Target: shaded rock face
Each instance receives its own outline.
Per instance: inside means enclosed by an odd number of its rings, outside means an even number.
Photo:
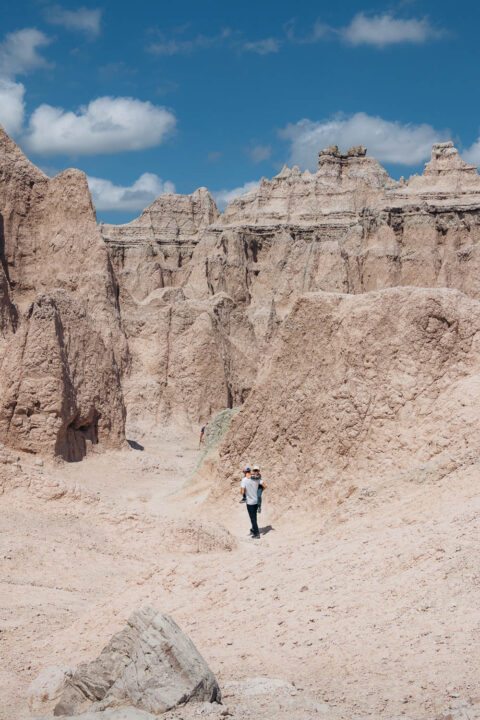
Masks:
[[[214,414],[218,411],[242,403],[249,391],[252,377],[256,374],[257,358],[249,349],[255,346],[255,335],[251,324],[241,309],[236,308],[231,298],[221,293],[202,301],[188,300],[179,287],[175,293],[162,291],[153,292],[144,303],[138,304],[126,298],[124,326],[133,360],[130,372],[124,383],[124,390],[131,417],[140,420],[147,415],[154,416],[156,421],[170,421],[180,423],[197,422]]]
[[[270,356],[244,406],[233,419],[219,450],[218,492],[230,493],[230,483],[245,457],[260,459],[272,477],[289,477],[276,501],[310,496],[318,503],[348,488],[353,478],[357,482],[376,483],[395,473],[407,480],[423,481],[427,476],[438,477],[464,462],[469,453],[480,451],[480,303],[454,290],[396,288],[357,296],[317,293],[300,298],[281,327]]]
[[[128,366],[128,353],[118,307],[118,288],[110,258],[100,235],[85,175],[77,170],[68,170],[51,179],[29,162],[15,143],[0,129],[0,441],[18,449],[57,455],[69,460],[78,460],[84,455],[89,444],[99,442],[107,447],[120,446],[124,441],[124,411],[119,370]]]
[[[130,706],[156,714],[162,713],[180,704],[192,700],[213,702],[221,699],[220,691],[215,677],[191,641],[178,627],[171,618],[158,612],[152,607],[147,606],[132,614],[125,629],[114,636],[96,660],[78,667],[55,707],[54,715],[76,715],[89,710],[102,711],[124,706]]]
[[[125,413],[118,369],[113,351],[108,349],[87,312],[66,291],[58,290],[52,293],[39,295],[29,309],[17,332],[8,345],[0,367],[0,437],[9,446],[32,452],[54,453],[68,460],[80,460],[86,453],[88,444],[101,442],[105,447],[119,446],[123,442]]]

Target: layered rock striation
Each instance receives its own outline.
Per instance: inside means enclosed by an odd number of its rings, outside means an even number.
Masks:
[[[135,377],[148,378],[148,396],[159,420],[182,416],[198,421],[223,408],[226,396],[230,405],[239,404],[246,398],[272,338],[300,295],[317,291],[357,294],[395,286],[448,287],[460,289],[471,297],[479,299],[480,178],[475,168],[462,161],[452,143],[435,144],[423,175],[396,182],[360,145],[342,154],[335,145],[320,152],[317,173],[285,168],[271,180],[263,179],[257,188],[231,202],[221,217],[213,210],[211,197],[203,189],[190,196],[162,196],[134,222],[116,229],[106,225],[102,231],[119,281],[121,310],[134,359]],[[173,314],[204,317],[201,334],[205,339],[185,361],[192,370],[193,386],[202,385],[201,394],[215,398],[212,403],[195,402],[185,410],[177,390],[179,378],[168,375],[177,364],[170,348],[182,341],[174,331],[154,330],[157,316],[164,327],[165,310],[158,310],[160,296]],[[167,375],[142,360],[145,347],[148,357],[162,353],[170,356]],[[216,296],[224,297],[230,319],[219,329],[214,310]],[[138,416],[143,406],[135,402],[135,389],[128,393],[128,404]],[[209,378],[197,370],[208,355],[211,359]],[[162,207],[162,214],[149,223],[149,213]],[[170,338],[167,349],[159,350],[164,337]],[[185,226],[190,228],[186,235],[179,229]],[[204,209],[195,216],[194,207]],[[182,370],[182,385],[187,380]]]
[[[3,131],[0,137],[0,339],[0,440],[15,447],[78,458],[84,444],[77,432],[87,432],[88,439],[116,446],[123,436],[123,397],[130,419],[140,422],[191,424],[203,421],[218,411],[244,404],[282,324],[301,295],[318,291],[357,295],[386,288],[408,286],[458,289],[473,299],[480,299],[480,178],[475,168],[462,161],[452,143],[436,144],[422,175],[396,182],[360,145],[342,154],[335,145],[319,153],[317,173],[285,168],[277,176],[230,203],[222,216],[205,187],[190,195],[162,195],[134,221],[124,226],[98,225],[84,175],[71,169],[50,180],[30,163]],[[36,374],[28,358],[30,351],[58,357],[58,364],[48,373],[41,362]],[[49,399],[42,384],[46,376],[58,379]],[[48,305],[52,320],[36,322]],[[93,377],[90,355],[95,354],[99,371]]]

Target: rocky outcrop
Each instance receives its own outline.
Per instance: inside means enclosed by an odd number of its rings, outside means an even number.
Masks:
[[[180,423],[201,422],[219,411],[242,403],[250,389],[251,379],[256,373],[257,359],[251,349],[255,343],[253,328],[245,315],[228,296],[219,293],[203,301],[187,300],[181,287],[174,290],[156,290],[142,303],[136,303],[130,298],[125,302],[124,325],[133,359],[131,371],[124,382],[124,390],[131,417],[140,421],[147,416],[154,417],[156,422],[169,421]]]
[[[120,284],[119,303],[133,358],[132,370],[125,383],[129,411],[138,417],[146,407],[155,420],[201,421],[220,409],[244,402],[272,338],[298,297],[307,292],[325,291],[358,294],[389,287],[404,286],[450,287],[459,289],[474,298],[480,298],[479,240],[480,236],[480,178],[475,168],[462,161],[452,143],[436,144],[422,176],[396,182],[360,145],[342,154],[335,145],[320,152],[317,173],[284,168],[280,174],[229,204],[223,216],[219,217],[206,191],[198,191],[191,196],[161,196],[137,221],[121,227],[103,226],[103,232]],[[214,309],[220,302],[225,323],[218,323]],[[185,400],[192,392],[193,402]]]
[[[118,226],[102,223],[99,228],[108,247],[117,272],[121,279],[122,285],[135,299],[144,300],[152,291],[162,287],[175,285],[175,274],[179,267],[190,259],[193,250],[205,229],[218,220],[219,216],[214,200],[206,188],[200,188],[190,195],[165,194],[158,197],[153,204],[146,208],[138,218],[125,225]]]
[[[29,308],[17,332],[7,346],[0,368],[0,437],[5,444],[25,451],[59,455],[67,460],[79,460],[85,455],[89,444],[101,443],[105,447],[119,447],[124,441],[125,412],[120,382],[120,376],[113,351],[108,349],[86,310],[64,290],[39,295]]]
[[[0,441],[18,449],[57,455],[70,460],[82,458],[89,444],[99,442],[107,447],[118,446],[124,441],[124,411],[119,371],[128,366],[128,354],[117,302],[118,288],[110,257],[100,234],[85,175],[77,170],[67,170],[51,180],[30,162],[0,127]]]
[[[76,715],[90,710],[98,712],[125,706],[129,706],[158,715],[180,704],[192,701],[220,701],[221,697],[217,682],[212,672],[189,638],[181,631],[171,618],[147,606],[132,614],[124,630],[115,635],[96,660],[78,667],[55,708],[54,715]]]
[[[30,713],[40,714],[44,715],[53,711],[54,707],[67,686],[68,681],[74,674],[75,668],[63,665],[64,666],[50,666],[43,669],[37,677],[33,680],[29,686],[27,696],[28,706]]]
[[[335,145],[320,152],[317,173],[285,168],[271,180],[263,179],[258,188],[231,202],[221,217],[208,191],[202,187],[190,196],[162,195],[134,221],[124,226],[102,225],[98,230],[84,175],[70,170],[51,180],[29,162],[6,134],[0,134],[0,153],[3,159],[0,189],[0,359],[9,349],[5,367],[9,367],[30,321],[27,311],[38,292],[66,291],[86,311],[85,322],[102,337],[106,363],[113,350],[130,419],[150,423],[196,423],[245,401],[276,333],[300,295],[317,291],[359,294],[393,286],[452,287],[480,300],[480,178],[475,168],[462,161],[452,143],[436,144],[422,175],[396,182],[360,145],[342,154]],[[0,440],[36,450],[40,441],[25,441],[36,429],[12,408],[16,401],[9,388],[4,395],[9,408],[0,424]],[[119,418],[117,398],[109,410],[102,398],[102,417]],[[78,416],[77,429],[86,427],[83,409]],[[88,416],[88,427],[94,427],[99,410]],[[77,413],[62,413],[62,426]]]
[[[11,299],[20,312],[25,311],[38,292],[61,288],[77,296],[90,314],[94,315],[101,329],[110,337],[118,329],[120,320],[116,303],[116,283],[109,256],[100,234],[85,174],[77,170],[67,170],[51,179],[27,160],[19,148],[0,127],[0,260],[10,288]],[[124,350],[116,336],[117,352]]]
[[[317,293],[300,298],[283,324],[271,352],[247,401],[233,419],[219,451],[218,493],[230,493],[230,484],[245,458],[254,458],[267,469],[269,477],[282,477],[282,489],[275,502],[320,503],[346,492],[352,481],[374,485],[395,474],[404,479],[422,481],[448,474],[472,453],[480,454],[480,303],[455,290],[396,288],[357,296]]]

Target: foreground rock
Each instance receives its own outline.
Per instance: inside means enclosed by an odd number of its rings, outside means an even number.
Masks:
[[[158,612],[152,607],[147,606],[131,615],[125,629],[114,636],[96,660],[79,666],[55,707],[54,715],[77,715],[88,710],[100,711],[129,705],[155,714],[159,714],[189,700],[213,702],[221,699],[219,687],[213,674],[191,641],[178,627],[171,618]]]
[[[100,715],[96,712],[87,712],[83,713],[79,716],[63,716],[64,720],[155,720],[155,716],[142,710],[130,706],[126,707],[103,711]],[[32,718],[32,720],[45,720],[45,718]]]

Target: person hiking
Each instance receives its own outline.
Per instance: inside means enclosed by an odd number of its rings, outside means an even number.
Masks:
[[[204,426],[201,429],[200,437],[199,442],[199,449],[200,449],[202,442],[203,442],[206,430],[207,427],[209,423],[207,421]]]
[[[258,513],[261,514],[262,499],[262,495],[264,487],[262,483],[261,475],[259,465],[255,464],[252,468],[252,479],[258,480],[259,484],[258,491]]]
[[[243,475],[241,481],[241,498],[239,502],[241,503],[245,503],[246,501],[246,496],[244,493],[245,488],[246,472],[248,468],[248,466],[243,466],[242,471]]]
[[[258,498],[258,490],[260,481],[252,478],[250,468],[247,468],[245,479],[244,493],[246,497],[246,505],[250,520],[252,526],[250,532],[254,540],[255,539],[260,539],[260,535],[257,522]],[[263,481],[262,484],[263,488],[265,488]]]

